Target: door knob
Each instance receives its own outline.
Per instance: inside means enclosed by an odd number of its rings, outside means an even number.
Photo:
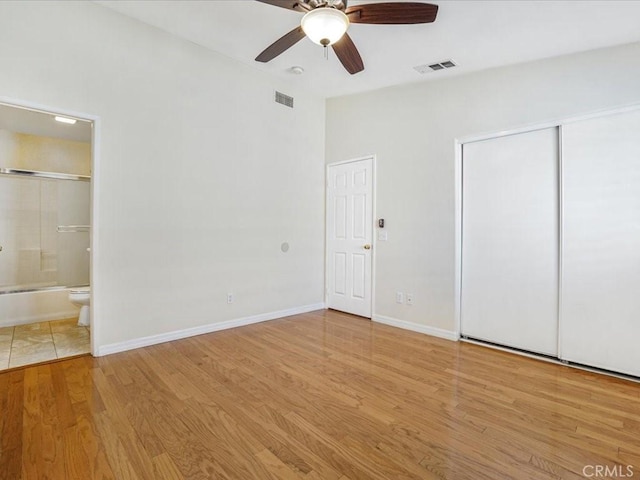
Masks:
[[[364,249],[369,250],[371,249],[371,245],[369,244],[365,244],[364,247]]]

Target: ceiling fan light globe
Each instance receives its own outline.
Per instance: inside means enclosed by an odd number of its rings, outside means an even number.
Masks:
[[[324,46],[332,45],[341,39],[347,30],[349,25],[349,20],[346,14],[341,11],[334,8],[326,7],[320,7],[309,12],[302,18],[301,25],[304,32],[314,43]]]

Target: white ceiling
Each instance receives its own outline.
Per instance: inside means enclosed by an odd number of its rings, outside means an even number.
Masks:
[[[300,13],[249,0],[219,0],[199,1],[97,0],[102,5],[167,31],[256,68],[302,83],[318,94],[329,97],[355,93],[395,85],[441,78],[484,69],[632,42],[640,41],[640,1],[531,0],[527,1],[440,0],[429,2],[439,5],[438,17],[433,24],[397,26],[351,24],[349,33],[360,52],[365,65],[365,71],[352,76],[346,72],[331,51],[328,61],[324,59],[322,48],[306,38],[267,64],[255,62],[254,58],[266,47],[298,25],[301,17]],[[459,66],[450,70],[420,75],[414,70],[414,66],[433,63],[452,58]],[[304,67],[305,73],[295,78],[287,69],[295,65]],[[353,0],[349,5],[377,2]]]
[[[91,122],[79,120],[73,125],[57,122],[53,114],[45,113],[7,105],[0,104],[0,129],[18,133],[57,138],[87,143],[91,142]]]

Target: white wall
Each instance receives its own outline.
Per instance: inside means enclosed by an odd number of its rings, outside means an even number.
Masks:
[[[91,143],[38,135],[19,133],[0,128],[0,167],[29,170],[44,171],[91,176]],[[18,113],[19,109],[12,109]],[[8,113],[9,108],[5,107]]]
[[[258,71],[89,2],[0,2],[0,96],[96,115],[100,120],[99,164],[94,172],[97,223],[94,227],[94,313],[98,324],[92,332],[100,348],[138,339],[259,314],[315,304],[323,300],[324,101]],[[293,111],[273,102],[274,88],[296,97]],[[235,304],[226,305],[226,292],[235,293]],[[287,254],[279,250],[283,240],[292,246]]]
[[[390,240],[376,244],[375,315],[403,321],[424,332],[432,328],[455,331],[455,155],[454,140],[461,137],[504,130],[619,106],[640,102],[640,43],[621,46],[481,72],[446,80],[425,82],[358,95],[330,99],[327,103],[326,159],[328,163],[369,154],[377,154],[377,216],[385,218]],[[395,291],[415,293],[414,306],[395,304]]]

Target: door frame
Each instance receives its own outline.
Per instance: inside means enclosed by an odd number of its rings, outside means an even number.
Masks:
[[[377,174],[376,154],[370,154],[355,158],[326,164],[325,173],[325,227],[325,263],[324,302],[327,309],[328,307],[329,252],[328,251],[329,243],[327,222],[328,220],[328,196],[329,168],[346,164],[359,162],[365,160],[371,160],[372,166],[372,180],[371,211],[372,233],[371,272],[371,283],[370,287],[371,297],[371,319],[375,318],[375,291],[377,236],[377,226],[375,220],[377,216],[376,208],[377,202],[376,192]]]
[[[90,308],[91,328],[89,329],[91,350],[92,356],[97,357],[100,343],[99,337],[101,322],[101,317],[94,314],[100,310],[96,308],[96,301],[100,302],[99,289],[101,268],[97,252],[99,252],[99,215],[100,186],[97,180],[100,176],[100,169],[101,163],[100,156],[101,122],[100,117],[96,115],[13,98],[0,96],[0,104],[8,106],[54,115],[73,117],[82,120],[92,122],[91,159],[91,168],[90,221],[91,228],[90,237],[90,284],[91,288],[90,301]]]

